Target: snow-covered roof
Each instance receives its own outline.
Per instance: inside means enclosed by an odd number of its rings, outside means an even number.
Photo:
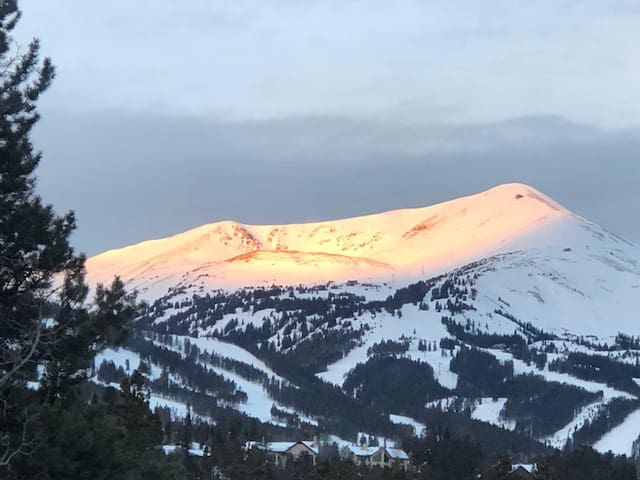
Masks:
[[[368,457],[372,456],[381,450],[385,450],[391,458],[399,460],[408,460],[409,458],[407,454],[404,450],[400,449],[385,447],[375,446],[368,446],[366,447],[353,444],[350,444],[345,446],[352,454],[357,456],[364,457]]]
[[[374,447],[370,446],[366,447],[353,444],[349,444],[345,446],[352,454],[358,456],[367,457],[373,455],[379,451],[382,447]]]
[[[301,443],[311,450],[317,455],[319,452],[319,448],[317,443],[310,441],[303,441],[299,443]]]
[[[169,454],[175,452],[179,447],[176,445],[162,445],[162,448],[165,454]]]
[[[278,453],[283,453],[287,451],[293,447],[297,442],[268,442],[266,445],[266,450],[271,452]]]
[[[285,453],[298,444],[302,444],[303,445],[317,455],[319,451],[318,446],[315,442],[311,441],[277,442],[270,442],[264,443],[256,441],[250,441],[245,444],[245,449],[247,450],[255,448],[274,453]]]
[[[190,455],[202,457],[205,456],[204,449],[200,448],[199,443],[193,442],[190,449],[187,451]],[[181,449],[180,445],[162,445],[162,448],[165,454],[170,454],[175,452]]]
[[[515,464],[511,466],[511,472],[512,472],[521,468],[528,472],[529,473],[533,473],[537,471],[537,464],[533,463],[535,464]]]
[[[405,451],[401,449],[390,448],[386,448],[387,452],[391,458],[402,460],[408,460],[409,457]]]

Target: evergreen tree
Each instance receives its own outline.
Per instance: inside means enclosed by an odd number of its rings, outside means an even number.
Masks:
[[[191,448],[192,442],[193,428],[191,418],[191,413],[189,405],[188,408],[184,423],[181,441],[181,446],[187,453]]]
[[[38,118],[34,103],[54,78],[54,69],[49,59],[39,62],[39,45],[36,39],[31,42],[23,54],[16,52],[10,33],[15,27],[20,15],[15,1],[3,0],[0,4],[0,367],[0,464],[6,468],[16,455],[31,451],[31,434],[29,430],[32,412],[24,391],[25,383],[36,367],[51,359],[64,341],[67,325],[74,334],[86,318],[86,312],[77,311],[77,307],[85,300],[86,290],[82,282],[82,258],[74,255],[68,241],[68,237],[76,224],[72,213],[59,217],[35,195],[33,172],[40,160],[40,154],[34,151],[28,134]],[[60,303],[59,313],[50,312],[49,306],[56,295]],[[55,275],[63,275],[64,279],[56,289],[51,288]],[[46,373],[55,377],[55,364]],[[55,317],[53,321],[46,321],[51,315]]]
[[[102,426],[109,421],[103,405],[89,406],[89,399],[81,400],[79,386],[90,374],[94,355],[105,346],[123,341],[128,325],[137,312],[135,297],[125,291],[123,283],[117,277],[110,287],[98,286],[93,304],[86,302],[88,288],[84,281],[84,256],[75,253],[68,239],[76,226],[73,211],[60,216],[36,194],[34,172],[42,157],[30,142],[30,132],[39,118],[35,103],[54,79],[54,68],[48,57],[41,61],[38,41],[34,40],[24,48],[17,47],[11,35],[20,17],[16,0],[0,0],[0,478],[70,478],[54,476],[44,454],[58,440],[63,441],[65,430],[73,439],[81,439],[95,425],[98,431],[112,431]],[[66,451],[58,460],[73,456],[74,452]]]

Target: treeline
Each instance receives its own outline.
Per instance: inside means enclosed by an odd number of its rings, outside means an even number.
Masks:
[[[96,371],[97,379],[107,384],[113,383],[120,384],[121,381],[128,376],[124,369],[120,366],[116,367],[115,362],[108,360],[103,360]]]
[[[196,344],[192,344],[186,337],[182,346],[185,356],[195,363],[206,363],[234,373],[249,381],[256,383],[267,383],[272,379],[265,372],[254,367],[254,366],[241,361],[219,355],[214,352],[209,352],[205,350],[200,350]]]
[[[397,356],[405,354],[409,350],[410,342],[408,339],[403,339],[402,341],[384,340],[378,343],[376,343],[367,349],[367,357],[376,356]]]
[[[451,395],[450,391],[443,387],[435,380],[433,369],[429,364],[404,358],[397,358],[386,356],[374,356],[365,363],[357,365],[347,376],[342,387],[349,395],[353,395],[360,400],[373,407],[389,413],[410,414],[417,409],[422,409],[427,401],[435,400]]]
[[[412,459],[419,472],[418,478],[446,480],[468,479],[479,478],[482,467],[486,460],[486,454],[479,443],[473,440],[468,435],[454,436],[449,429],[439,426],[433,429],[429,429],[424,437],[407,439],[403,443],[403,447],[412,453]]]
[[[497,397],[504,393],[506,381],[512,379],[514,374],[513,361],[501,362],[494,356],[486,352],[473,348],[462,347],[450,361],[450,370],[458,375],[457,391],[460,395],[476,397],[489,396]]]
[[[547,356],[545,352],[539,352],[528,347],[531,340],[520,334],[515,332],[510,335],[490,333],[485,333],[478,328],[474,321],[468,320],[464,325],[447,316],[443,316],[441,320],[446,327],[448,332],[458,340],[465,344],[481,348],[491,348],[496,349],[510,353],[516,358],[523,361],[529,365],[534,363],[538,369],[542,369],[547,361]]]
[[[298,343],[288,351],[282,353],[282,356],[289,362],[294,364],[312,374],[326,370],[329,365],[344,357],[348,353],[355,347],[361,344],[360,340],[365,331],[364,328],[360,329],[353,329],[349,324],[345,329],[324,330],[318,331]]]
[[[624,480],[633,480],[637,478],[637,469],[633,462],[623,457],[617,457],[610,453],[602,454],[588,447],[584,447],[573,450],[558,452],[538,460],[539,468],[537,475],[540,480],[565,480],[588,479]]]
[[[543,377],[534,375],[519,375],[506,382],[505,389],[507,400],[502,415],[507,419],[515,420],[517,430],[536,438],[552,434],[570,422],[584,406],[602,398],[602,392],[597,393],[589,392],[581,388],[566,384],[546,381]]]
[[[473,321],[468,321],[464,325],[447,316],[443,316],[441,320],[449,333],[459,340],[469,345],[484,348],[497,348],[511,353],[515,356],[521,356],[523,351],[527,349],[527,341],[523,336],[516,333],[508,335],[482,332],[478,329]]]
[[[522,332],[527,336],[529,340],[534,342],[558,339],[555,335],[548,333],[541,329],[535,326],[530,322],[524,322],[513,315],[499,308],[494,310],[494,313],[504,317],[520,327]],[[506,304],[506,302],[499,297],[499,300]]]
[[[179,353],[164,346],[157,345],[139,335],[135,335],[130,341],[129,346],[141,356],[147,362],[162,366],[162,372],[159,378],[150,380],[153,390],[159,393],[171,395],[178,399],[186,395],[193,396],[197,394],[208,396],[215,404],[215,399],[230,403],[239,403],[246,402],[246,393],[239,390],[236,384],[221,375],[197,362],[196,358],[199,353],[194,345],[191,349],[191,356],[185,357]]]
[[[296,411],[318,420],[319,425],[316,430],[320,432],[331,432],[350,439],[363,429],[383,435],[392,436],[403,428],[391,423],[387,415],[360,400],[352,398],[344,393],[341,388],[323,382],[312,375],[298,375],[296,384],[285,382],[272,378],[251,366],[236,360],[222,358],[201,350],[187,339],[181,345],[170,337],[157,334],[157,338],[172,343],[172,349],[184,350],[185,356],[166,347],[156,345],[149,340],[137,336],[128,346],[139,352],[144,361],[163,366],[168,362],[181,368],[165,368],[160,378],[149,381],[151,388],[155,392],[190,405],[194,412],[218,420],[221,414],[227,414],[219,406],[217,400],[227,399],[215,392],[203,391],[199,382],[190,381],[187,385],[176,382],[171,382],[166,373],[174,371],[184,374],[191,368],[207,371],[206,366],[209,361],[250,381],[261,384],[271,398],[279,404],[290,407]],[[290,418],[282,409],[276,409],[279,417],[297,423],[294,413]],[[285,355],[274,353],[284,364],[280,368],[286,368],[289,361]]]
[[[606,384],[610,386],[636,395],[640,394],[640,387],[633,379],[640,377],[640,366],[621,362],[614,360],[602,355],[594,355],[578,352],[571,352],[564,358],[558,358],[548,365],[550,370],[569,374],[582,379]]]
[[[375,434],[390,437],[395,436],[402,427],[394,424],[389,420],[388,414],[360,399],[349,396],[339,387],[324,382],[318,379],[313,378],[300,385],[295,385],[273,382],[268,389],[269,396],[278,403],[290,407],[307,416],[317,419],[320,431],[335,434],[343,438],[355,438],[358,432],[365,431]]]
[[[456,393],[463,396],[479,397],[486,396],[508,398],[502,414],[505,419],[515,420],[517,430],[534,437],[540,437],[553,433],[573,419],[581,407],[602,398],[602,393],[593,393],[575,386],[547,381],[542,376],[532,375],[514,375],[513,362],[501,362],[492,355],[477,349],[461,348],[451,362],[450,367],[452,371],[458,374],[458,383]]]
[[[207,330],[215,337],[255,350],[259,344],[264,349],[272,348],[281,351],[296,350],[301,343],[310,342],[314,347],[329,343],[316,336],[319,330],[326,331],[338,326],[343,330],[350,328],[350,320],[367,313],[374,315],[384,312],[400,316],[402,307],[408,304],[418,305],[424,309],[429,309],[429,302],[435,301],[435,310],[445,309],[453,314],[474,308],[470,302],[475,298],[475,291],[472,286],[476,278],[458,271],[447,276],[435,277],[426,281],[420,281],[398,289],[385,300],[367,300],[362,296],[347,292],[332,292],[329,286],[312,289],[274,286],[262,289],[241,289],[231,293],[216,292],[202,296],[194,294],[191,299],[172,301],[173,296],[184,294],[184,289],[178,289],[149,306],[137,322],[137,329],[163,334],[197,335],[199,331]],[[325,367],[327,363],[338,359],[357,344],[360,329],[352,329],[348,339],[340,338],[344,347],[321,353],[322,358],[307,368],[315,373]],[[256,327],[255,322],[244,323],[234,316],[241,312],[256,315],[265,310],[261,325]],[[302,345],[305,354],[300,355],[301,359],[308,358],[308,347]],[[226,319],[223,325],[217,326],[222,318]],[[318,295],[326,291],[326,296]],[[426,296],[431,292],[430,300]]]
[[[161,416],[150,410],[143,376],[135,369],[131,375],[124,378],[119,388],[106,387],[88,382],[82,382],[74,385],[73,400],[66,399],[55,403],[43,402],[35,424],[43,435],[36,440],[43,443],[43,447],[15,457],[10,469],[2,471],[1,478],[14,479],[31,479],[40,478],[55,479],[126,478],[151,478],[160,480],[193,479],[197,478],[183,465],[181,458],[174,456],[166,456],[161,449],[164,433]],[[33,395],[36,400],[41,393],[33,391]]]
[[[595,418],[589,420],[580,428],[575,432],[570,440],[570,446],[593,445],[612,429],[622,423],[627,417],[627,416],[640,407],[640,401],[636,399],[615,398],[600,407],[598,413]]]
[[[524,461],[536,463],[538,470],[533,477],[537,480],[574,480],[579,479],[636,480],[636,466],[626,458],[600,453],[588,448],[559,452],[538,452],[526,457],[510,454],[507,450],[497,454],[486,450],[469,436],[459,436],[447,429],[436,428],[422,438],[407,439],[402,446],[409,454],[414,466],[408,473],[396,468],[368,468],[355,465],[352,461],[340,459],[336,446],[326,445],[322,447],[316,465],[303,459],[288,462],[286,468],[277,468],[258,448],[246,451],[242,448],[247,433],[227,422],[220,427],[199,428],[194,425],[193,431],[210,438],[210,456],[201,458],[183,458],[183,463],[189,466],[191,474],[203,478],[245,480],[260,478],[274,480],[294,480],[347,479],[356,478],[364,480],[474,480],[480,478],[492,480],[504,480],[510,477],[511,465]],[[274,439],[266,436],[267,441]]]
[[[521,459],[533,458],[534,456],[549,453],[550,449],[539,442],[519,432],[507,430],[491,424],[470,418],[465,412],[458,412],[444,411],[437,409],[423,409],[413,412],[412,418],[426,425],[429,432],[437,434],[439,439],[448,430],[451,437],[460,438],[467,438],[472,442],[479,444],[487,456],[494,459],[502,455],[508,454]],[[405,447],[409,439],[403,437],[402,442]]]

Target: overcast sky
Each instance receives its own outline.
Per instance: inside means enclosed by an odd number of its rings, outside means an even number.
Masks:
[[[57,67],[57,80],[41,101],[42,120],[33,139],[45,155],[39,173],[41,194],[60,211],[71,208],[78,213],[79,229],[73,238],[79,249],[89,254],[223,219],[254,223],[294,222],[334,218],[410,206],[423,206],[511,181],[528,182],[586,218],[640,243],[640,210],[636,196],[640,179],[640,5],[636,0],[438,1],[265,0],[247,1],[184,0],[113,0],[108,2],[23,0],[18,37],[22,43],[36,35]]]

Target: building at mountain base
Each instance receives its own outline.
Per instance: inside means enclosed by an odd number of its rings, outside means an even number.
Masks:
[[[403,450],[394,448],[390,448],[386,446],[369,446],[365,444],[361,446],[351,444],[343,446],[340,452],[341,457],[347,459],[351,459],[355,464],[372,467],[389,467],[391,468],[398,467],[406,471],[409,469],[410,463],[407,453]]]
[[[508,477],[509,479],[520,480],[530,480],[536,478],[537,468],[537,464],[515,464],[511,466],[511,470]]]
[[[259,449],[265,452],[269,460],[277,467],[286,468],[289,463],[294,462],[307,462],[315,466],[319,450],[318,443],[315,439],[314,441],[276,442],[257,442],[253,441],[245,443],[245,450],[255,449]]]
[[[320,443],[314,437],[314,441],[296,441],[266,442],[250,441],[245,444],[245,450],[257,449],[263,451],[274,466],[284,468],[294,463],[306,462],[310,465],[316,465],[320,449]],[[402,449],[388,447],[386,443],[382,446],[368,446],[366,442],[360,445],[356,444],[346,444],[339,450],[339,454],[342,459],[353,461],[357,465],[368,467],[397,468],[408,472],[411,465],[408,454]]]

